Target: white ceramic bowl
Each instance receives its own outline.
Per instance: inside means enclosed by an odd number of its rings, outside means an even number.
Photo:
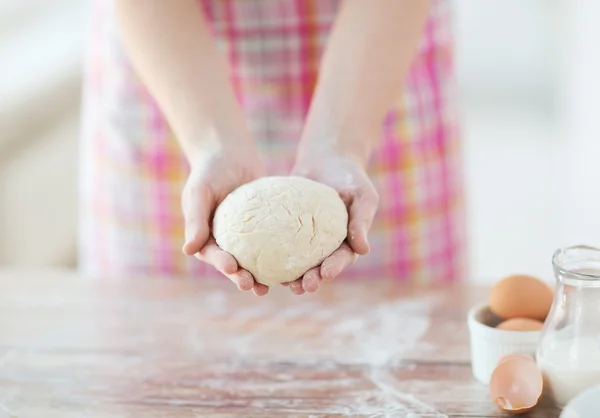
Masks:
[[[535,357],[541,331],[514,331],[500,330],[495,328],[502,320],[493,314],[487,305],[477,305],[470,309],[468,316],[468,326],[470,335],[471,360],[473,376],[483,384],[489,384],[490,377],[498,362],[503,356],[511,354],[526,354]]]

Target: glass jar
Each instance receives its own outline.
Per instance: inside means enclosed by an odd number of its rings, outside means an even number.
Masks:
[[[543,326],[537,350],[537,363],[544,377],[544,385],[557,406],[562,407],[576,395],[588,388],[600,384],[600,250],[589,246],[576,246],[556,250],[552,260],[556,282],[554,302]]]

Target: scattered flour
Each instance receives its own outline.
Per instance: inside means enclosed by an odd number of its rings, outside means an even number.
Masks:
[[[185,386],[194,387],[203,386],[210,396],[203,398],[169,398],[172,402],[193,407],[207,407],[236,406],[282,414],[321,417],[329,415],[342,415],[368,417],[441,418],[446,416],[408,391],[406,382],[400,382],[391,370],[398,366],[408,352],[417,348],[421,351],[428,348],[420,341],[429,328],[429,313],[438,301],[432,298],[420,298],[395,300],[371,305],[368,297],[361,301],[336,298],[328,303],[305,300],[287,305],[262,300],[255,304],[237,303],[226,292],[212,291],[207,293],[183,295],[170,301],[154,300],[132,305],[118,299],[102,301],[102,305],[80,305],[81,312],[93,314],[94,309],[106,312],[108,304],[115,323],[104,322],[106,329],[93,328],[82,333],[79,318],[75,317],[61,323],[61,330],[49,329],[48,334],[40,335],[42,345],[53,346],[59,336],[62,341],[76,330],[79,334],[74,346],[98,349],[107,341],[118,341],[124,352],[145,352],[129,366],[136,369],[138,378],[157,379],[154,356],[164,355],[164,347],[173,347],[169,358],[181,356],[182,377],[170,374],[165,379],[190,379]],[[146,315],[153,318],[146,327],[140,328],[136,320]],[[189,358],[198,358],[198,370],[189,367]],[[11,407],[6,392],[0,399],[0,403]],[[177,338],[170,341],[163,339],[172,332]],[[0,362],[6,364],[12,354],[8,353]],[[163,348],[161,352],[151,352],[158,345]],[[157,403],[166,402],[165,398],[156,398]],[[0,409],[0,418],[5,418],[1,413],[12,415]],[[145,402],[155,402],[150,398],[145,398]],[[44,301],[30,300],[34,304]]]
[[[252,367],[258,370],[273,368],[273,363],[279,363],[282,368],[281,373],[276,373],[262,381],[246,382],[238,390],[254,393],[328,392],[340,397],[328,400],[326,409],[310,410],[306,402],[300,398],[295,402],[281,398],[254,398],[248,406],[260,409],[317,416],[321,414],[342,414],[375,417],[443,418],[448,417],[411,394],[400,391],[397,379],[390,370],[401,362],[405,353],[414,348],[429,328],[429,312],[436,302],[433,298],[417,298],[408,300],[395,300],[383,304],[358,306],[355,300],[344,302],[338,301],[328,306],[312,302],[291,305],[275,313],[266,305],[259,304],[237,308],[220,306],[218,311],[226,310],[229,316],[228,321],[234,320],[237,326],[219,330],[219,337],[227,347],[223,348],[244,359],[239,365],[228,363],[232,369]],[[316,368],[323,374],[330,374],[328,378],[314,380],[295,377],[301,369]],[[208,334],[200,335],[196,331],[194,344],[198,349],[209,348]],[[339,377],[340,370],[348,367],[359,368],[358,376]],[[217,387],[231,385],[231,381],[217,379],[206,384]],[[215,296],[208,296],[209,300],[215,301]],[[288,338],[280,338],[283,331]],[[250,357],[253,366],[247,366]],[[370,389],[364,382],[370,382]],[[356,387],[362,388],[356,393]]]

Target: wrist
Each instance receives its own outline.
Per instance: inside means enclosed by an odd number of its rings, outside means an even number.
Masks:
[[[323,161],[327,162],[344,160],[352,163],[365,170],[367,169],[368,157],[361,152],[357,152],[349,151],[348,149],[324,144],[305,144],[298,149],[295,161],[294,168],[298,168],[314,166],[316,164],[323,164]]]
[[[184,153],[189,164],[192,168],[197,165],[202,165],[209,158],[230,152],[239,152],[244,149],[250,150],[254,149],[254,144],[249,134],[245,132],[236,132],[220,130],[215,128],[210,128],[184,141],[183,146]]]
[[[329,104],[331,102],[317,99],[311,108],[304,128],[298,150],[298,155],[309,154],[314,155],[329,154],[343,156],[356,160],[364,167],[368,162],[373,146],[378,138],[381,127],[381,121],[372,120],[366,114],[357,114],[353,111]]]
[[[314,133],[303,135],[298,148],[297,157],[297,162],[312,159],[316,156],[323,157],[342,157],[353,161],[365,169],[371,156],[373,138],[377,136],[373,133],[357,130],[350,133],[341,131],[336,133],[328,132]]]

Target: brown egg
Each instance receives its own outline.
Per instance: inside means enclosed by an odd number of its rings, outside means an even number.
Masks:
[[[515,331],[537,331],[541,329],[543,325],[542,322],[535,319],[523,318],[513,318],[504,321],[497,326],[496,329]]]
[[[538,403],[541,397],[543,390],[543,377],[532,357],[520,355],[504,356],[498,363],[490,378],[489,387],[489,394],[491,399],[500,410],[514,414],[522,414],[527,412],[534,408]]]
[[[490,293],[490,310],[501,319],[523,318],[536,319],[540,321],[544,321],[551,307],[554,295],[552,289],[545,283],[539,279],[526,275],[512,275],[501,280],[494,285]]]

